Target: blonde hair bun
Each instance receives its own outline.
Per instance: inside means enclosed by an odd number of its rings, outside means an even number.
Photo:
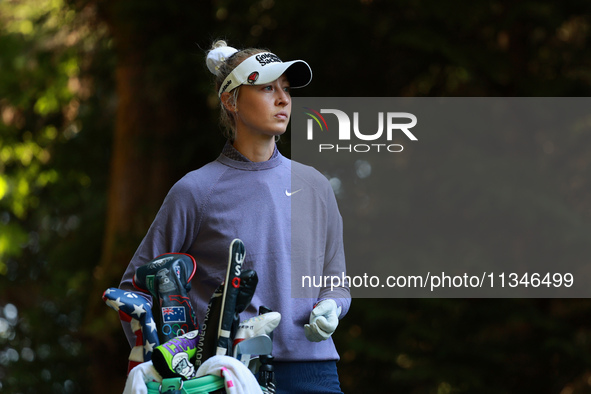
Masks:
[[[213,75],[220,76],[220,68],[223,63],[231,56],[239,50],[232,47],[228,46],[226,42],[222,40],[218,40],[212,45],[212,49],[208,53],[206,59],[206,63],[209,70]]]

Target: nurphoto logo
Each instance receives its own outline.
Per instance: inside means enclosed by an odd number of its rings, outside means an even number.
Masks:
[[[391,143],[396,133],[401,133],[413,142],[419,139],[409,130],[417,125],[417,117],[411,113],[403,112],[377,112],[378,123],[377,131],[360,130],[359,121],[359,112],[353,112],[353,123],[347,113],[338,109],[321,109],[317,111],[308,107],[304,107],[306,115],[310,117],[307,121],[307,140],[314,140],[315,133],[335,133],[335,137],[338,137],[338,142],[349,141],[362,141],[367,142],[358,144],[328,143],[319,143],[319,152],[329,151],[340,152],[352,152],[363,153],[372,151],[397,153],[402,152],[404,148],[401,144],[395,144]],[[336,132],[330,131],[326,119],[322,114],[330,114],[335,116],[338,123],[338,128]],[[406,124],[402,121],[406,119]],[[335,120],[332,118],[331,123]]]

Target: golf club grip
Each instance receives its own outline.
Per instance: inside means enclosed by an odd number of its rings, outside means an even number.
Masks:
[[[261,363],[261,367],[259,369],[259,374],[258,381],[260,385],[266,388],[268,394],[275,394],[276,390],[276,383],[274,374],[274,370],[273,361],[274,359],[272,355],[260,355],[259,359]],[[265,306],[259,306],[259,316],[266,313],[273,312],[271,309]],[[273,334],[272,332],[268,334],[270,338],[273,339]]]
[[[218,342],[216,355],[226,355],[231,354],[232,343],[231,332],[234,318],[236,303],[240,286],[240,277],[245,255],[245,247],[243,242],[239,239],[234,239],[230,246],[228,264],[224,286],[224,292],[222,302],[221,311],[222,315],[219,323],[218,336]]]
[[[215,355],[218,341],[218,323],[221,317],[221,307],[223,291],[223,287],[221,284],[214,292],[210,300],[200,332],[195,361],[195,365],[198,369],[202,362]]]

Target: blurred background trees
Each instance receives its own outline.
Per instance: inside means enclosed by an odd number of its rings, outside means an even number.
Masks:
[[[185,173],[216,158],[224,142],[217,124],[217,100],[203,54],[214,38],[226,38],[233,47],[269,47],[284,59],[303,58],[314,68],[314,82],[301,95],[312,96],[588,96],[591,80],[589,4],[580,0],[511,2],[502,0],[475,2],[416,0],[391,1],[377,0],[305,2],[224,0],[206,1],[6,0],[0,4],[0,390],[9,393],[38,393],[121,392],[129,350],[116,315],[99,299],[105,288],[116,285],[170,186]],[[583,393],[591,391],[591,303],[587,300],[568,300],[374,299],[356,301],[334,336],[343,357],[339,365],[344,392],[414,392],[418,393],[505,392]],[[564,194],[588,224],[590,211],[589,162],[591,145],[582,144],[574,156],[559,164],[573,176],[572,186]],[[518,137],[506,143],[518,150],[524,149]],[[289,143],[279,146],[289,156]]]

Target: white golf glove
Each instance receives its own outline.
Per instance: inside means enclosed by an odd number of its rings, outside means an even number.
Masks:
[[[310,323],[304,325],[306,338],[312,342],[319,342],[328,339],[333,334],[337,327],[339,322],[339,318],[341,311],[341,307],[337,307],[336,302],[332,299],[327,299],[318,303],[313,309],[310,315]]]

